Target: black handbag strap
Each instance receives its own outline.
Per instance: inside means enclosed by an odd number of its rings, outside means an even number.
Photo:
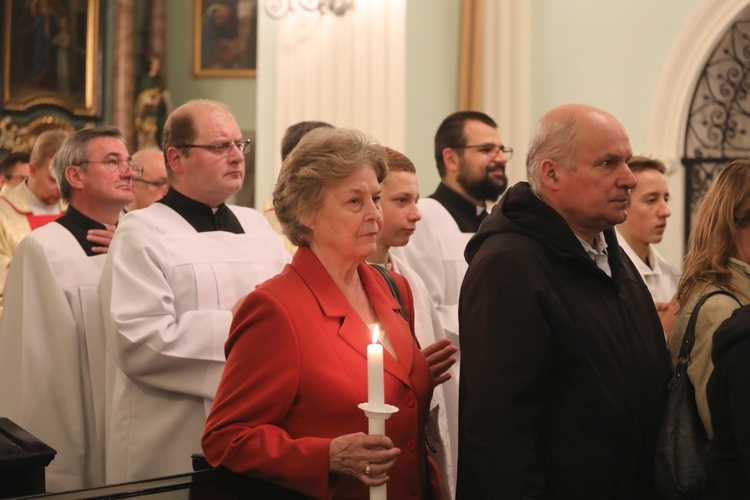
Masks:
[[[690,361],[690,356],[695,340],[695,326],[697,322],[699,312],[706,300],[715,295],[721,294],[731,297],[741,306],[740,301],[730,292],[723,290],[715,290],[702,296],[696,304],[690,316],[680,348],[675,368],[675,372],[668,386],[670,390],[676,386],[686,373],[687,367]]]
[[[387,270],[383,267],[379,265],[375,264],[369,264],[374,268],[383,276],[388,285],[393,296],[397,301],[401,307],[399,311],[404,320],[408,321],[400,291],[394,279]]]

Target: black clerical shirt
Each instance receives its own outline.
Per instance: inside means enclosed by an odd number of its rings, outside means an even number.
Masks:
[[[86,216],[70,205],[63,216],[53,221],[60,224],[68,230],[74,236],[85,252],[87,256],[101,255],[92,251],[94,246],[99,246],[91,242],[86,239],[89,230],[94,229],[106,229],[106,226]]]
[[[223,202],[215,211],[207,205],[189,198],[170,187],[166,196],[157,202],[164,204],[174,210],[184,218],[197,232],[224,231],[236,234],[244,234],[244,231],[240,223],[232,211]]]
[[[439,202],[451,215],[458,225],[461,232],[468,233],[476,233],[481,222],[487,215],[486,209],[482,210],[481,214],[477,214],[477,206],[443,182],[441,182],[435,192],[428,197]]]

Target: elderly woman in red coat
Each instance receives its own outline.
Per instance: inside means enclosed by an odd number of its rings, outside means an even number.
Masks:
[[[364,260],[375,251],[383,217],[379,204],[382,182],[387,172],[385,151],[358,132],[345,129],[318,129],[308,133],[284,163],[273,195],[276,213],[288,238],[300,247],[289,266],[251,293],[237,311],[226,347],[227,363],[201,443],[208,462],[318,498],[367,498],[369,487],[387,483],[389,498],[440,498],[435,468],[428,465],[424,435],[432,390],[446,366],[446,345],[436,346],[432,370],[412,335],[413,320],[411,291],[404,277],[395,275],[408,321],[399,313],[402,307],[394,298],[384,278]],[[367,435],[368,420],[357,405],[368,400],[366,351],[376,325],[384,348],[385,402],[399,408],[386,423],[386,436]]]

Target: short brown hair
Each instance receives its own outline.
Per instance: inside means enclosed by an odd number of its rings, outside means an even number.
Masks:
[[[273,203],[276,214],[285,234],[293,244],[300,246],[310,244],[311,230],[300,221],[299,214],[313,215],[320,209],[323,199],[323,189],[327,186],[342,180],[364,164],[372,166],[376,174],[378,182],[381,183],[387,174],[387,159],[385,149],[360,131],[342,128],[318,128],[306,134],[283,163],[273,194]]]
[[[414,165],[408,157],[401,153],[388,147],[384,147],[386,152],[389,171],[402,171],[412,173],[416,173],[416,169]]]
[[[30,163],[30,154],[26,152],[14,152],[5,156],[0,163],[0,175],[5,176],[10,179],[11,174],[16,165],[20,163]]]
[[[178,107],[170,114],[165,123],[162,138],[162,149],[165,160],[165,164],[170,175],[172,171],[168,158],[168,151],[169,147],[176,147],[187,144],[192,144],[199,134],[198,125],[194,117],[198,108],[218,108],[224,110],[231,115],[231,112],[225,104],[218,101],[203,99],[194,99]],[[184,156],[189,158],[189,148],[184,148]]]
[[[317,128],[333,128],[333,125],[326,122],[318,121],[303,121],[292,125],[287,128],[281,142],[281,157],[283,161],[296,146],[302,138],[309,132]]]
[[[648,170],[656,170],[662,174],[666,174],[666,166],[661,160],[636,155],[631,158],[628,164],[633,173]]]

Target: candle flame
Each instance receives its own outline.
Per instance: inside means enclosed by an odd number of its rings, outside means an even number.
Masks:
[[[379,326],[376,326],[373,331],[372,334],[372,344],[374,344],[378,343],[379,337]]]

